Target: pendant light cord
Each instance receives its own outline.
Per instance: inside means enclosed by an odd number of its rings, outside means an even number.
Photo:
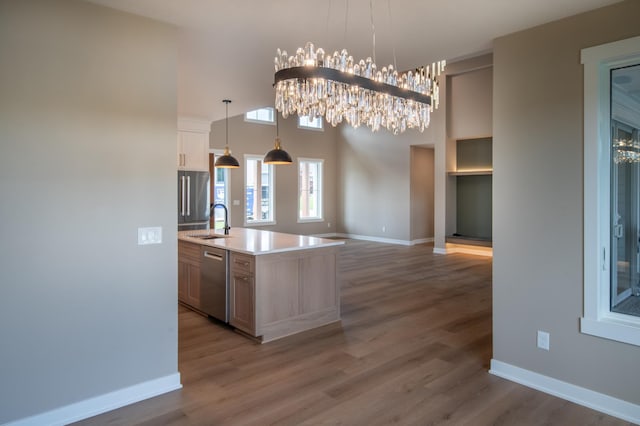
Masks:
[[[231,102],[228,100],[224,100],[226,107],[226,118],[225,122],[226,138],[226,146],[228,149],[228,104]]]

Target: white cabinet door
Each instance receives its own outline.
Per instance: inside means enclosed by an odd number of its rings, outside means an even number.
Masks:
[[[178,169],[181,170],[208,171],[208,157],[209,137],[208,133],[202,133],[182,131],[178,133]]]

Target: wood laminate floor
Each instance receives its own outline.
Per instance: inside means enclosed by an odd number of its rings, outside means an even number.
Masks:
[[[381,425],[626,425],[631,424],[491,375],[487,372],[492,353],[491,258],[461,254],[432,255],[432,245],[402,246],[349,240],[343,249],[339,263],[342,292],[342,325],[331,325],[267,344],[259,345],[183,307],[179,308],[179,366],[183,389],[116,410],[78,423],[84,425]]]

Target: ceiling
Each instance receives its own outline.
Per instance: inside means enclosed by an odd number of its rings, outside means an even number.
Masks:
[[[221,99],[232,99],[228,114],[233,116],[258,107],[273,105],[273,60],[277,47],[292,53],[308,41],[331,52],[345,48],[357,60],[373,56],[372,15],[376,39],[375,48],[376,64],[381,67],[394,62],[394,49],[398,69],[410,69],[442,59],[449,61],[490,51],[494,38],[589,10],[615,3],[620,0],[314,0],[87,0],[92,2],[176,25],[180,28],[178,76],[178,113],[182,116],[202,117],[212,120],[224,118],[225,109]]]

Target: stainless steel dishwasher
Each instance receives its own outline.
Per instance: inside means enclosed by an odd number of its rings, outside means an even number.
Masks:
[[[200,309],[209,315],[228,324],[229,318],[228,263],[228,254],[226,250],[202,245],[201,248],[202,259],[201,270],[200,295]]]

